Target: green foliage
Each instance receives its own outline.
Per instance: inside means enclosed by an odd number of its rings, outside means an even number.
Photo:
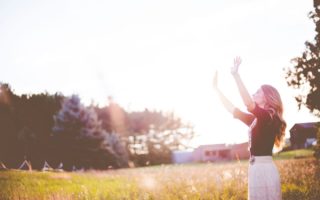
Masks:
[[[53,122],[52,115],[60,109],[61,94],[50,95],[46,93],[31,95],[25,95],[19,96],[15,95],[8,84],[0,84],[0,133],[0,161],[4,162],[7,167],[11,168],[15,168],[19,167],[23,160],[26,159],[30,160],[33,164],[33,168],[37,169],[41,169],[45,159],[50,161],[51,157],[50,151],[51,143],[50,139]]]
[[[194,137],[194,133],[193,128],[190,124],[184,123],[177,117],[172,113],[165,114],[161,112],[151,111],[146,110],[143,112],[139,112],[129,113],[129,120],[133,122],[131,128],[133,135],[129,137],[128,144],[131,158],[137,166],[149,165],[153,165],[171,163],[171,155],[173,150],[184,149],[188,148],[188,142]]]
[[[184,122],[172,113],[145,110],[141,112],[127,112],[111,99],[109,105],[101,108],[93,105],[86,107],[80,103],[80,98],[69,101],[69,110],[62,115],[61,106],[66,97],[59,93],[52,95],[48,93],[15,95],[11,88],[8,84],[0,84],[0,162],[4,163],[8,168],[18,168],[25,159],[29,161],[34,169],[41,170],[46,160],[55,169],[62,161],[65,169],[71,170],[74,166],[78,168],[104,168],[108,166],[119,167],[127,167],[128,153],[130,151],[130,159],[139,165],[152,164],[161,164],[171,162],[171,150],[188,148],[188,142],[194,137],[193,126]]]
[[[314,22],[316,26],[315,30],[316,34],[314,42],[305,42],[306,48],[301,57],[297,57],[292,60],[295,64],[294,68],[288,68],[286,71],[286,78],[288,85],[292,87],[300,90],[300,94],[296,96],[299,108],[304,104],[311,112],[317,116],[320,116],[320,60],[320,5],[319,1],[314,1],[314,7],[315,9],[312,13],[311,11],[309,16]]]
[[[74,95],[65,99],[62,106],[62,109],[54,116],[55,122],[53,129],[54,135],[59,142],[58,151],[60,151],[65,170],[72,170],[72,167],[88,169],[92,168],[97,169],[106,169],[110,166],[115,167],[122,167],[126,165],[118,165],[120,164],[124,164],[126,160],[120,160],[123,162],[118,162],[119,152],[121,144],[119,144],[119,138],[115,135],[110,134],[103,130],[101,123],[95,111],[92,107],[88,108],[81,104],[79,96]]]
[[[314,11],[309,13],[309,18],[313,20],[316,26],[315,31],[316,31],[316,35],[313,42],[305,41],[306,48],[301,57],[297,57],[292,60],[295,64],[294,68],[288,68],[286,71],[286,78],[288,85],[296,89],[300,90],[299,94],[295,97],[300,109],[301,105],[305,105],[314,115],[320,117],[320,0],[314,0]],[[320,135],[319,132],[317,138],[318,144],[315,150],[315,155],[318,159],[320,156],[320,145],[319,147],[320,139]]]

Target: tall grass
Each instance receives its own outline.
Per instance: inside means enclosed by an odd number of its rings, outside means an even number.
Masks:
[[[236,162],[212,164],[168,165],[131,169],[111,170],[103,172],[96,171],[72,173],[59,172],[37,172],[15,171],[6,171],[0,172],[0,200],[22,200],[26,199],[35,200],[45,199],[54,200],[63,200],[76,199],[82,200],[123,199],[158,199],[162,200],[182,199],[186,199],[190,200],[195,199],[235,199],[239,200],[247,198],[247,176],[248,162]],[[317,161],[311,158],[303,159],[279,160],[275,161],[279,169],[281,177],[282,185],[283,199],[320,199],[320,180],[316,177],[317,173]]]

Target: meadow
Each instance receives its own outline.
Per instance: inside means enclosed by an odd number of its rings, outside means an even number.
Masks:
[[[219,163],[185,164],[173,165],[165,165],[136,168],[102,171],[72,172],[46,172],[10,170],[0,171],[0,200],[38,200],[42,199],[55,200],[69,200],[73,199],[82,200],[99,200],[108,199],[123,200],[127,199],[146,200],[156,199],[165,200],[179,199],[183,200],[204,199],[220,199],[234,199],[236,200],[247,199],[247,178],[248,160]],[[297,151],[275,156],[275,162],[280,172],[281,178],[283,199],[309,199],[313,200],[320,199],[320,180],[318,162],[311,155],[310,151],[305,152]]]

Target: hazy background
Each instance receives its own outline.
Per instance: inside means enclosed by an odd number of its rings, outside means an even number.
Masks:
[[[289,60],[301,54],[305,48],[304,41],[314,39],[314,23],[306,16],[313,8],[312,1],[300,0],[265,1],[243,0],[188,1],[184,0],[136,1],[123,0],[119,1],[21,1],[10,1],[0,0],[0,81],[10,84],[16,94],[29,93],[38,93],[46,91],[50,93],[61,92],[66,95],[79,94],[85,104],[96,103],[102,106],[107,104],[107,97],[111,96],[128,111],[142,110],[146,108],[167,111],[173,111],[184,120],[193,124],[198,135],[193,144],[226,143],[243,142],[247,140],[247,128],[242,123],[235,121],[231,115],[225,111],[212,90],[212,78],[215,70],[220,70],[219,86],[236,106],[245,109],[229,72],[234,57],[238,55],[242,57],[243,63],[240,68],[240,73],[251,94],[262,84],[271,84],[280,90],[285,106],[285,115],[289,130],[294,123],[313,121],[317,120],[305,110],[298,112],[292,88],[287,87],[282,68],[292,66]]]

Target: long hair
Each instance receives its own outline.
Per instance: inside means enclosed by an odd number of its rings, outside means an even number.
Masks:
[[[286,124],[285,120],[283,118],[283,106],[281,98],[279,93],[277,90],[277,89],[270,85],[262,85],[261,88],[264,94],[266,101],[266,109],[271,110],[273,114],[273,116],[277,116],[280,121],[280,125],[278,130],[277,130],[274,143],[276,147],[280,147],[282,145],[285,134]]]

